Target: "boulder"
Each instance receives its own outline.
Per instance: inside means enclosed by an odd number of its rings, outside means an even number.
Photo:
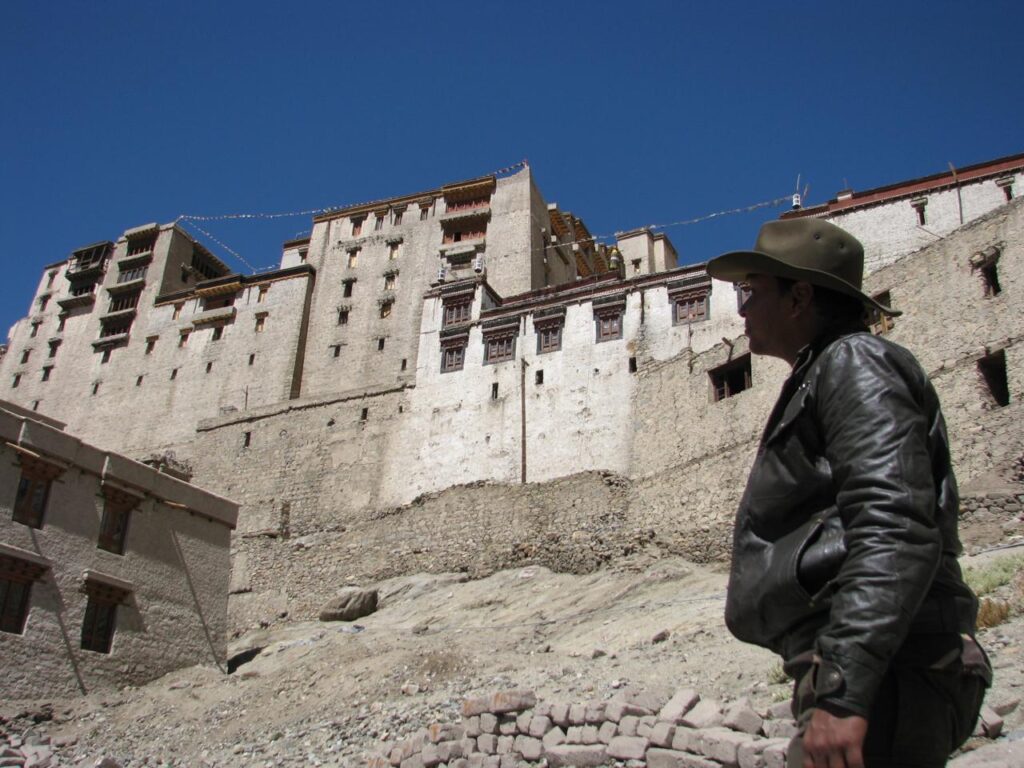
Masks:
[[[319,616],[321,621],[352,621],[375,612],[378,605],[378,593],[376,589],[365,589],[353,587],[346,587],[338,595],[321,608]]]

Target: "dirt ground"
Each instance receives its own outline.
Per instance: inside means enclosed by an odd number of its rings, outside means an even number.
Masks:
[[[758,709],[787,698],[790,691],[772,654],[733,640],[722,623],[725,571],[676,560],[645,561],[641,555],[608,571],[582,576],[556,574],[538,566],[502,572],[476,582],[459,575],[416,575],[380,583],[380,610],[356,623],[296,623],[250,633],[232,644],[231,655],[250,650],[255,656],[229,675],[213,666],[184,669],[144,686],[69,700],[7,702],[0,710],[8,734],[32,726],[52,738],[61,765],[93,765],[98,757],[111,757],[123,766],[359,766],[379,744],[437,721],[455,721],[462,698],[508,687],[533,688],[540,699],[571,703],[609,697],[625,686],[695,688],[704,697],[726,701],[746,696]],[[1024,616],[1018,615],[979,636],[994,660],[996,681],[988,702],[1009,706],[1024,695]],[[992,551],[964,561],[979,562],[1024,553],[1024,547]],[[1024,714],[1019,706],[1006,716],[1006,731],[1024,729]],[[668,638],[655,643],[654,636],[666,629]]]

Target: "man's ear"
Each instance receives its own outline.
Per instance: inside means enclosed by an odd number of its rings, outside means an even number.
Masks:
[[[812,285],[804,281],[798,281],[791,288],[790,293],[793,304],[794,315],[798,315],[812,310],[813,302],[814,289]]]

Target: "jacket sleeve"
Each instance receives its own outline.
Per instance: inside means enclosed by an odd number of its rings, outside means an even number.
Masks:
[[[847,556],[836,580],[828,623],[817,637],[816,650],[824,662],[818,686],[820,700],[866,717],[890,661],[903,642],[911,622],[928,591],[941,557],[941,536],[935,522],[935,490],[928,450],[928,414],[922,400],[924,375],[908,353],[871,337],[856,336],[838,341],[824,353],[828,356],[819,383],[816,409],[837,496],[837,505],[844,525]]]

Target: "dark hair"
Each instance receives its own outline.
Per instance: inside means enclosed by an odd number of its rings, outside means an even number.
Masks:
[[[867,307],[861,299],[813,284],[812,304],[822,323],[822,331],[857,330],[866,330]],[[787,292],[799,281],[781,277],[776,277],[780,291]]]

